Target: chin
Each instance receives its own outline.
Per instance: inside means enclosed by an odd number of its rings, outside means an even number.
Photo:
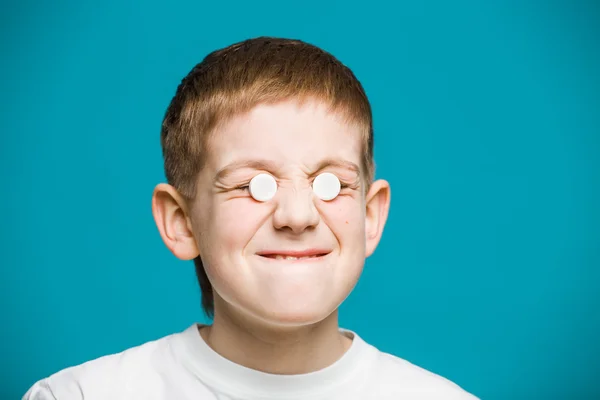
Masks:
[[[333,304],[329,307],[324,307],[325,302],[318,303],[307,305],[306,302],[299,302],[296,304],[291,304],[288,302],[274,307],[272,305],[267,309],[263,309],[255,315],[269,324],[287,327],[295,327],[311,325],[321,322],[333,313],[337,309]]]

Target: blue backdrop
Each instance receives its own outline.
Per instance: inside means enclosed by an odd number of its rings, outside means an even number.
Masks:
[[[368,342],[450,379],[484,399],[600,399],[600,73],[600,9],[593,1],[508,2],[444,1],[383,2],[313,1],[298,2],[104,1],[21,2],[1,5],[1,188],[0,262],[2,398],[19,398],[33,382],[66,367],[185,329],[194,321],[204,321],[192,263],[177,260],[162,243],[150,212],[153,186],[164,180],[159,135],[162,116],[181,78],[210,51],[250,37],[266,35],[299,38],[327,49],[352,68],[364,85],[375,112],[377,176],[390,180],[394,195],[388,225],[379,249],[367,262],[362,280],[341,310],[341,325],[359,332]]]

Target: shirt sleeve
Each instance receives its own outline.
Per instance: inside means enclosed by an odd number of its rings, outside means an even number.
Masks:
[[[35,383],[25,394],[22,398],[22,400],[58,400],[54,395],[48,384],[46,380],[42,380]]]

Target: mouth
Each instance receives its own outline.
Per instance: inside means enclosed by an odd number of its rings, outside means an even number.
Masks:
[[[298,261],[305,261],[318,260],[323,258],[332,252],[328,250],[306,250],[304,251],[267,251],[256,254],[261,257],[267,259],[275,260]]]

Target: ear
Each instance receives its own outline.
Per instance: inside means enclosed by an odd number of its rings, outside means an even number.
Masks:
[[[158,184],[154,190],[152,198],[152,210],[155,221],[161,236],[165,244],[174,255],[180,259],[185,260],[190,260],[195,258],[200,254],[191,228],[192,224],[187,214],[187,209],[185,201],[173,186],[166,184]]]
[[[387,220],[391,198],[391,191],[389,183],[384,180],[376,180],[371,186],[366,196],[366,212],[365,216],[366,246],[366,258],[373,254],[381,238],[385,224]]]

